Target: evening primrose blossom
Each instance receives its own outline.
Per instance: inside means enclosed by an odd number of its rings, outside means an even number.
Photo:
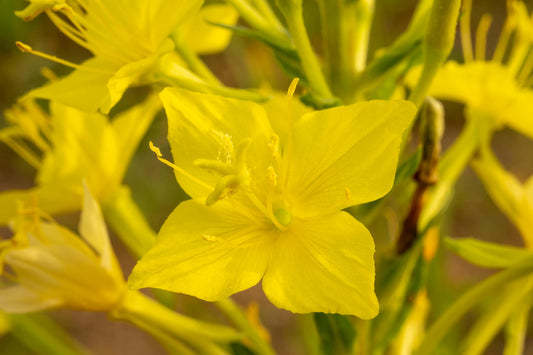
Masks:
[[[64,213],[79,210],[83,192],[81,183],[84,178],[89,187],[99,201],[103,202],[114,194],[120,186],[134,152],[156,114],[162,108],[159,99],[154,94],[141,104],[122,112],[111,120],[104,115],[82,111],[54,102],[50,102],[50,114],[45,113],[33,100],[24,100],[5,111],[4,115],[10,125],[0,131],[0,141],[5,143],[37,170],[36,187],[26,190],[8,190],[0,193],[0,225],[5,225],[13,216],[17,201],[25,201],[34,197],[42,210],[49,214]]]
[[[264,293],[275,306],[298,313],[319,312],[350,314],[366,319],[376,316],[379,307],[374,290],[374,243],[369,231],[358,221],[342,209],[377,199],[386,194],[392,186],[402,135],[415,113],[414,105],[405,101],[373,101],[313,112],[304,109],[290,97],[262,107],[257,104],[167,87],[160,95],[168,116],[169,138],[175,163],[167,162],[156,147],[152,147],[160,159],[173,167],[179,184],[193,198],[180,204],[169,216],[159,232],[156,245],[137,264],[128,280],[131,288],[154,287],[187,294],[209,301],[218,300],[257,284],[261,279]]]
[[[165,0],[116,0],[112,1],[78,0],[66,2],[62,0],[29,0],[31,4],[25,9],[15,13],[26,21],[44,11],[60,31],[70,39],[92,53],[93,57],[78,65],[34,50],[28,45],[17,42],[19,49],[53,60],[76,69],[62,79],[31,91],[27,96],[54,100],[83,110],[107,113],[120,99],[127,88],[133,85],[149,84],[159,81],[157,74],[161,58],[165,57],[166,67],[169,60],[182,69],[179,73],[191,81],[198,80],[174,52],[175,44],[169,36],[182,28],[184,41],[188,43],[201,43],[200,35],[205,35],[209,40],[202,46],[191,48],[199,53],[209,53],[223,49],[229,40],[230,32],[212,26],[212,31],[205,25],[204,12],[209,16],[213,12],[222,17],[220,21],[232,23],[236,20],[236,13],[230,7],[218,5],[206,6],[206,10],[199,11],[204,0],[173,1]],[[203,32],[192,31],[190,27],[198,27],[201,22]]]
[[[473,51],[470,35],[470,22],[471,0],[464,3],[465,12],[461,19],[461,36],[465,63],[461,64],[453,61],[447,62],[438,73],[431,86],[429,94],[440,99],[455,101],[465,103],[467,110],[467,118],[476,115],[490,119],[491,130],[496,130],[504,126],[508,126],[533,139],[533,109],[531,105],[533,101],[533,92],[530,88],[533,83],[533,51],[530,50],[533,43],[533,18],[529,15],[524,2],[513,0],[508,1],[508,15],[494,53],[492,59],[486,60],[486,36],[491,24],[492,18],[488,13],[483,16],[477,28],[475,49]],[[408,83],[413,84],[419,74],[419,70],[415,70],[407,78]]]
[[[0,261],[4,267],[1,274],[2,282],[0,289],[0,310],[11,313],[24,313],[56,307],[63,307],[96,311],[108,310],[114,308],[126,290],[123,276],[112,249],[102,215],[96,202],[85,186],[85,195],[79,228],[81,238],[67,229],[54,222],[38,211],[36,207],[27,205],[19,209],[19,214],[14,226],[15,236],[11,239],[3,242],[0,246]]]

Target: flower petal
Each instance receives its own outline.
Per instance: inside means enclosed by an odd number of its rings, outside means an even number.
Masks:
[[[168,117],[168,138],[172,151],[175,164],[196,178],[208,185],[214,187],[220,176],[198,167],[194,166],[193,162],[198,158],[225,161],[225,149],[214,133],[227,135],[235,148],[244,138],[251,138],[252,142],[247,152],[247,160],[254,164],[249,168],[266,171],[268,164],[267,160],[270,155],[268,147],[272,132],[266,113],[262,107],[252,102],[225,98],[220,96],[193,92],[177,88],[166,88],[160,95]],[[176,177],[181,187],[193,198],[205,196],[212,191],[176,171]]]
[[[247,216],[237,207],[227,200],[218,201],[215,205],[208,207],[199,199],[184,201],[172,212],[161,229],[155,246],[138,262],[129,278],[129,284],[131,288],[154,287],[191,295],[209,301],[217,300],[248,288],[258,283],[265,271],[269,260],[275,235],[270,226],[257,216]]]
[[[65,213],[79,210],[82,201],[81,188],[81,183],[77,186],[65,181],[58,181],[43,187],[39,187],[27,190],[11,190],[0,193],[0,225],[5,225],[16,216],[18,204],[35,198],[40,209],[50,214],[54,214]]]
[[[271,261],[263,279],[263,288],[268,299],[276,306],[297,313],[322,312],[354,315],[364,319],[370,319],[377,315],[379,306],[374,290],[374,282],[375,274],[373,257],[374,251],[374,242],[369,232],[361,223],[345,212],[338,212],[327,216],[293,221],[288,231],[279,236],[276,242]]]
[[[61,299],[55,298],[42,298],[37,294],[22,286],[12,286],[8,287],[0,288],[0,310],[10,313],[25,313],[38,311],[59,306],[62,303]]]
[[[203,7],[197,15],[192,17],[190,22],[186,26],[182,26],[177,30],[180,34],[185,31],[187,31],[184,38],[186,45],[193,51],[199,54],[213,54],[224,50],[229,43],[233,33],[229,30],[211,24],[210,22],[231,26],[235,24],[238,18],[238,14],[234,7],[227,4],[211,4]]]
[[[48,99],[59,102],[63,104],[87,111],[95,112],[102,108],[110,106],[110,99],[107,87],[107,83],[117,69],[108,63],[98,58],[92,58],[82,63],[81,68],[75,70],[65,77],[29,92],[26,96],[30,97]],[[105,71],[96,71],[84,68],[97,68]]]
[[[314,112],[304,115],[294,128],[292,147],[288,144],[283,159],[282,181],[294,214],[301,217],[330,213],[354,205],[372,201],[385,195],[391,188],[394,178],[402,135],[415,114],[415,108],[412,103],[405,101],[380,101],[376,100]]]

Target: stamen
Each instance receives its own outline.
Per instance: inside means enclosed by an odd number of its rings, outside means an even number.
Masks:
[[[351,200],[352,196],[351,190],[347,187],[345,187],[345,193],[346,201],[349,202]]]
[[[158,160],[175,170],[192,181],[205,188],[211,191],[212,187],[195,177],[190,174],[183,169],[163,158],[162,159],[163,156],[159,148],[154,145],[152,141],[149,141],[149,148],[155,153]]]
[[[471,22],[472,0],[464,0],[463,2],[461,18],[460,19],[460,28],[461,44],[463,52],[463,55],[465,62],[471,62],[473,59],[472,47],[471,30],[470,31]]]
[[[529,54],[528,52],[527,58],[523,66],[518,75],[517,80],[519,85],[522,86],[527,86],[525,85],[529,76],[530,76],[533,69],[533,49],[530,49]]]
[[[236,170],[241,178],[247,178],[249,174],[246,165],[246,155],[249,147],[251,143],[251,138],[246,138],[241,140],[238,145],[235,154],[236,166]]]
[[[213,171],[223,176],[228,175],[235,174],[235,170],[227,164],[221,162],[217,160],[199,159],[196,159],[193,163],[194,166],[205,169],[211,171]]]
[[[516,1],[509,0],[507,3],[507,8],[508,14],[498,41],[492,60],[501,63],[507,50],[508,45],[510,37],[517,25],[516,11],[515,9],[516,5]]]
[[[233,193],[239,185],[240,181],[239,177],[235,175],[226,175],[219,179],[215,188],[206,198],[206,206],[210,206],[212,205],[226,196]]]
[[[273,134],[269,143],[268,142],[268,146],[271,152],[272,156],[275,160],[278,159],[279,155],[279,136],[275,134]]]
[[[8,132],[4,131],[0,136],[0,140],[4,142],[7,145],[18,155],[30,165],[34,168],[38,170],[41,166],[41,162],[38,156],[28,147],[22,142],[18,142],[17,140],[13,139],[12,135]]]
[[[275,188],[277,185],[277,175],[273,167],[271,166],[270,165],[267,169],[267,173],[268,177],[269,185],[271,189]]]
[[[476,40],[475,59],[481,61],[485,61],[486,50],[486,46],[487,34],[489,30],[492,20],[492,16],[489,14],[484,14],[481,19],[476,32]]]
[[[232,140],[231,136],[220,131],[210,130],[209,132],[211,135],[217,142],[220,146],[217,159],[221,160],[220,159],[223,152],[227,164],[232,165],[232,158],[234,153],[234,149]]]
[[[109,74],[113,74],[113,72],[108,71],[96,68],[82,66],[59,58],[55,56],[52,56],[42,52],[33,50],[31,46],[25,44],[17,40],[16,45],[22,52],[29,53],[58,63],[72,68],[79,69],[96,72]]]
[[[222,242],[225,241],[221,238],[213,235],[202,234],[201,236],[205,241],[212,242]]]
[[[293,96],[299,81],[299,78],[295,78],[291,81],[291,85],[290,83],[287,93],[287,96],[290,98],[294,97]]]

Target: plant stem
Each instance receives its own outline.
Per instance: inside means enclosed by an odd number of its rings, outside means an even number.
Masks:
[[[186,63],[192,71],[198,75],[208,83],[214,85],[223,85],[218,79],[211,71],[203,61],[199,58],[197,54],[190,49],[179,37],[173,34],[172,39],[175,45],[175,49],[181,57]]]
[[[127,186],[122,186],[113,196],[102,204],[102,209],[106,220],[111,226],[115,232],[130,251],[134,255],[136,259],[140,259],[155,243],[155,233],[146,220],[144,216],[133,199],[130,191]]]
[[[216,342],[226,343],[242,339],[242,335],[229,327],[212,324],[197,320],[177,313],[163,306],[137,291],[127,291],[122,301],[117,308],[110,312],[110,316],[117,319],[127,321],[143,329],[147,330],[155,337],[161,341],[166,336],[179,342],[183,342],[201,353],[216,354],[224,354],[226,353]]]
[[[255,328],[244,315],[238,305],[229,298],[216,302],[217,306],[224,312],[237,327],[243,331],[245,335],[249,338],[258,354],[267,355],[274,355],[275,353],[271,346],[262,338]]]
[[[356,16],[355,31],[353,39],[354,51],[354,68],[356,73],[362,72],[365,68],[367,59],[370,34],[374,13],[375,0],[360,0],[356,2]]]
[[[531,296],[530,297],[525,304],[521,304],[515,312],[510,318],[507,324],[506,331],[506,341],[504,351],[504,355],[519,355],[524,354],[524,348],[526,337],[528,321],[528,316],[532,305]]]
[[[305,26],[303,16],[302,0],[280,0],[278,3],[286,18],[288,27],[296,48],[298,52],[306,78],[310,86],[310,90],[323,101],[328,102],[334,102],[336,100],[329,88],[319,63],[318,59],[315,54],[311,45]]]
[[[427,195],[425,203],[419,219],[418,231],[422,233],[428,228],[433,219],[441,213],[447,202],[454,185],[462,172],[465,168],[480,145],[490,134],[492,130],[492,118],[485,114],[476,111],[468,110],[466,124],[459,136],[444,154],[440,163],[438,173],[439,178],[438,183],[427,191]]]
[[[409,100],[413,102],[419,108],[425,97],[438,70],[447,58],[453,47],[455,36],[455,30],[461,2],[460,0],[434,0],[424,40],[424,61],[422,73],[416,85],[410,95]]]
[[[482,299],[503,287],[510,282],[527,275],[533,272],[533,256],[519,262],[512,267],[490,277],[481,282],[460,296],[437,320],[430,328],[424,340],[416,352],[417,355],[432,354],[441,340],[452,326],[467,312],[477,303]]]
[[[88,350],[82,348],[80,344],[76,343],[71,336],[50,319],[41,314],[14,314],[10,315],[5,315],[10,325],[10,330],[13,337],[27,348],[33,352],[41,354],[75,355],[86,354],[91,354]]]

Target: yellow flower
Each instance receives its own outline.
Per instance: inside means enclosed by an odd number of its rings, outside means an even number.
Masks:
[[[13,190],[0,193],[0,224],[5,224],[14,216],[16,201],[27,201],[32,195],[37,198],[40,208],[48,214],[62,213],[79,210],[83,192],[81,183],[84,178],[99,201],[104,201],[114,193],[120,185],[139,142],[161,107],[158,97],[152,96],[145,102],[119,114],[111,121],[101,114],[84,112],[54,102],[50,104],[50,116],[31,100],[23,101],[5,112],[5,117],[12,125],[0,130],[0,140],[8,144],[24,159],[38,170],[36,181],[37,187],[27,190]],[[41,155],[37,154],[34,149],[30,149],[30,145],[41,151]]]
[[[224,32],[219,28],[205,25],[204,16],[210,19],[214,14],[221,17],[219,21],[233,23],[236,19],[235,11],[228,7],[219,5],[207,6],[205,10],[199,12],[203,0],[174,1],[166,0],[116,0],[110,1],[88,0],[76,0],[67,3],[57,0],[28,0],[32,3],[24,10],[17,13],[21,18],[30,19],[44,11],[63,34],[92,53],[93,57],[78,65],[35,51],[31,47],[19,42],[17,44],[22,51],[30,52],[76,68],[73,72],[62,79],[31,91],[27,96],[54,100],[83,110],[108,112],[120,99],[127,88],[133,85],[152,83],[159,79],[153,75],[157,70],[159,60],[166,54],[173,54],[174,44],[169,35],[181,29],[190,34],[183,35],[188,43],[203,43],[198,38],[201,34],[195,30],[201,30],[208,40],[202,47],[197,44],[194,48],[200,53],[209,53],[223,48],[229,40],[228,30]],[[184,65],[177,56],[171,55],[172,61]],[[183,75],[193,75],[182,67]],[[193,31],[190,27],[198,27]]]
[[[3,280],[0,290],[0,310],[12,313],[25,313],[59,306],[87,310],[108,310],[113,308],[121,299],[125,290],[125,283],[119,266],[113,253],[101,212],[97,204],[85,186],[85,195],[79,228],[81,238],[65,228],[48,219],[41,218],[35,207],[26,207],[21,209],[15,228],[15,235],[11,240],[3,242],[0,249],[3,263],[8,266],[1,275]]]
[[[491,15],[485,14],[481,19],[476,35],[476,48],[473,56],[469,29],[470,1],[464,6],[468,11],[462,15],[461,34],[465,63],[461,64],[451,61],[445,64],[436,77],[432,84],[429,94],[438,98],[465,103],[470,112],[482,113],[493,120],[492,126],[493,131],[506,125],[533,139],[533,92],[530,88],[533,83],[532,71],[533,67],[533,52],[529,51],[533,41],[533,21],[528,14],[525,4],[519,1],[508,1],[508,16],[492,59],[485,60],[485,47],[486,37],[491,21]],[[415,70],[407,78],[408,83],[414,84],[420,71]],[[509,39],[514,35],[512,43]]]
[[[473,162],[473,166],[478,176],[479,176],[492,199],[502,212],[514,223],[521,233],[527,248],[533,249],[533,175],[523,184],[514,176],[505,170],[500,164],[488,147],[483,147],[479,156]]]
[[[309,113],[289,97],[264,106],[250,102],[168,88],[160,94],[168,116],[169,138],[175,165],[163,159],[157,149],[153,148],[161,160],[174,167],[178,183],[193,198],[180,204],[167,219],[159,233],[156,246],[147,253],[136,266],[129,280],[131,288],[154,287],[189,294],[208,301],[218,300],[257,284],[262,279],[264,293],[275,306],[298,313],[319,312],[350,314],[367,319],[377,315],[378,304],[374,291],[374,243],[369,231],[359,222],[341,209],[377,199],[386,194],[392,186],[402,134],[415,114],[415,107],[407,101],[374,101]]]

